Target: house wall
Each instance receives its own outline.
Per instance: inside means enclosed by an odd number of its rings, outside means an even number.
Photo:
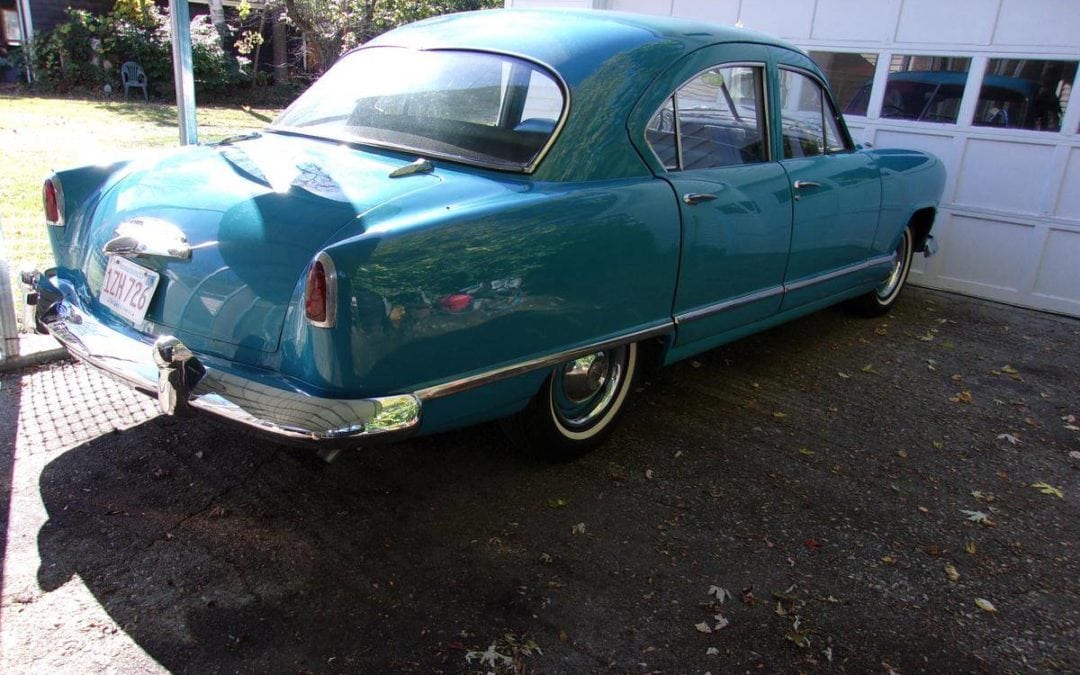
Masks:
[[[1080,317],[1080,93],[1069,106],[1067,100],[1080,83],[1075,65],[1080,58],[1080,6],[1073,0],[676,0],[506,0],[513,7],[586,7],[677,16],[746,27],[782,37],[812,52],[833,54],[836,63],[862,63],[830,76],[836,90],[854,91],[862,78],[873,83],[865,115],[846,114],[855,141],[879,147],[909,147],[935,152],[946,162],[949,177],[935,232],[942,249],[937,257],[916,262],[911,282]],[[989,71],[1030,78],[1064,69],[1066,77],[1047,76],[1064,104],[1059,131],[986,126],[996,108],[979,98],[984,75]],[[884,98],[890,70],[915,70],[933,67],[954,68],[967,65],[966,85],[955,107],[956,123],[931,119],[896,119]]]

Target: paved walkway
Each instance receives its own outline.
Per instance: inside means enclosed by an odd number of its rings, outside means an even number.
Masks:
[[[1080,498],[1080,321],[912,288],[901,307],[887,318],[867,322],[832,309],[665,369],[641,387],[624,422],[604,448],[572,464],[546,467],[519,458],[493,424],[345,455],[332,465],[203,419],[179,420],[157,416],[153,400],[118,387],[79,365],[64,363],[0,376],[0,526],[3,538],[0,670],[7,672],[513,672],[701,672],[762,671],[936,672],[1080,670],[1080,523],[1076,516]]]

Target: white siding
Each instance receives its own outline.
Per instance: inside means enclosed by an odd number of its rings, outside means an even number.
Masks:
[[[564,6],[568,4],[670,15],[744,26],[790,40],[808,50],[878,54],[878,62],[868,116],[848,119],[854,139],[881,147],[909,147],[934,152],[945,162],[949,175],[935,232],[942,246],[938,257],[916,261],[911,282],[1080,317],[1080,76],[1075,79],[1060,133],[972,126],[980,84],[991,58],[1080,60],[1080,0],[586,0],[577,3],[555,0],[507,0],[507,6]],[[935,55],[971,58],[969,81],[956,124],[939,124],[878,117],[889,61],[895,55]]]

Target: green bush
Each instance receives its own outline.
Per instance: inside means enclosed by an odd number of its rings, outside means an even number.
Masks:
[[[69,19],[46,35],[39,37],[35,51],[38,77],[60,92],[82,87],[98,91],[107,83],[115,91],[122,91],[120,68],[124,62],[135,61],[143,67],[152,94],[171,99],[174,93],[169,16],[150,4],[137,17],[128,12],[114,12],[106,16],[95,16],[83,10],[68,10]],[[248,77],[241,70],[242,62],[223,50],[217,33],[207,16],[197,16],[191,23],[192,50],[195,82],[198,90],[209,93],[222,92]]]

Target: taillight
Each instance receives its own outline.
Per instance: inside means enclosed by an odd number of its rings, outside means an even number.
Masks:
[[[60,182],[56,175],[45,180],[43,187],[43,206],[47,224],[53,226],[63,226],[63,194]]]
[[[308,270],[305,291],[305,314],[310,323],[315,326],[327,328],[335,326],[336,312],[336,287],[337,283],[334,265],[328,254],[321,252],[311,264]]]

